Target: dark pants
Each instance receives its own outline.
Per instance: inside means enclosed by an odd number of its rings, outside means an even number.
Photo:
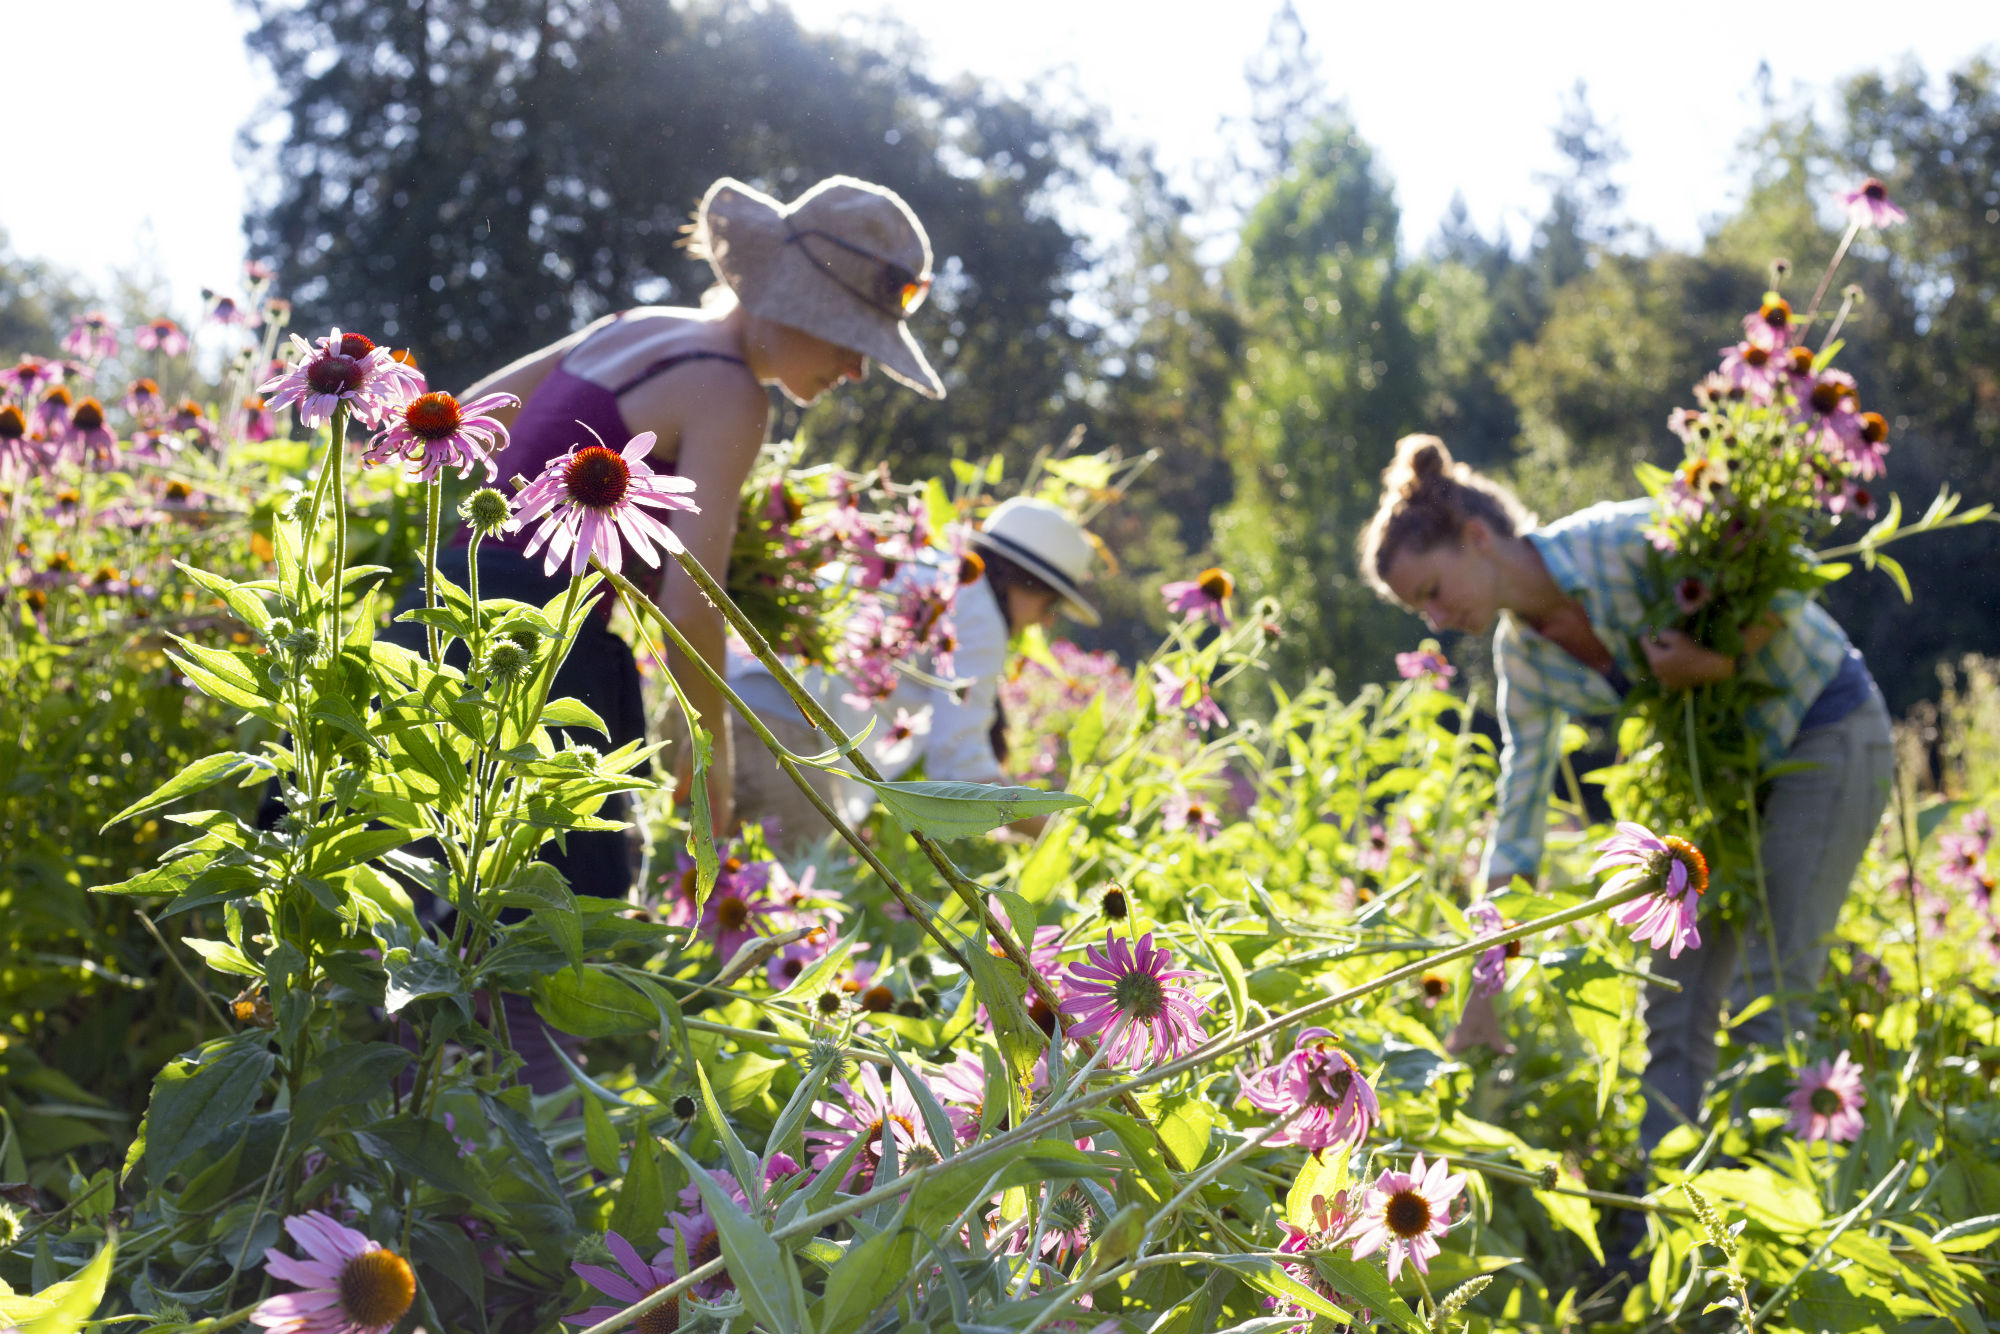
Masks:
[[[603,617],[589,617],[553,681],[550,698],[575,697],[605,721],[610,740],[588,729],[559,729],[576,743],[611,750],[646,736],[646,721],[640,677],[630,645],[609,630]],[[611,898],[625,898],[633,882],[637,863],[632,836],[626,831],[572,831],[564,837],[564,849],[551,842],[541,851],[540,857],[561,872],[575,894]],[[484,546],[480,554],[480,594],[482,599],[504,598],[541,606],[566,593],[568,579],[543,575],[540,565],[509,548]],[[413,621],[396,621],[379,637],[419,653],[425,649],[424,626]],[[439,573],[461,587],[468,587],[467,549],[455,547],[438,553]],[[608,796],[598,814],[606,820],[628,821],[633,806],[627,793]],[[424,605],[424,587],[419,580],[404,595],[395,608],[398,614]],[[469,656],[463,643],[456,643],[446,655],[452,665],[463,668]]]

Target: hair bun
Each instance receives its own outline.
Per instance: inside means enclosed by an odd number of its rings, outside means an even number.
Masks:
[[[1437,436],[1428,434],[1413,434],[1398,440],[1394,462],[1384,472],[1385,490],[1404,496],[1413,495],[1432,482],[1450,475],[1453,465],[1452,456],[1443,441]]]

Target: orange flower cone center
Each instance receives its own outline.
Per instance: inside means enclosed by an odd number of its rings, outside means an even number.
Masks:
[[[1216,600],[1226,599],[1233,594],[1233,578],[1222,569],[1213,567],[1202,572],[1197,580],[1198,585],[1205,595]]]
[[[432,442],[446,438],[456,432],[462,424],[463,418],[458,402],[450,393],[432,392],[421,396],[410,403],[404,413],[405,423],[412,432],[423,439]]]
[[[357,1256],[347,1262],[340,1275],[338,1289],[342,1308],[353,1324],[366,1327],[393,1326],[409,1309],[415,1296],[415,1280],[410,1266],[401,1256],[384,1249],[374,1249]]]
[[[610,509],[622,500],[628,491],[631,473],[628,465],[621,455],[603,446],[591,446],[577,451],[565,468],[563,479],[567,494],[577,503],[594,509]]]

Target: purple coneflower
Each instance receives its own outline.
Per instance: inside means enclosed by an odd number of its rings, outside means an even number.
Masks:
[[[763,934],[769,918],[784,911],[783,905],[766,896],[773,863],[766,861],[745,862],[734,856],[724,858],[701,916],[703,929],[712,935],[716,962],[727,962],[741,946]],[[677,853],[678,869],[671,882],[675,892],[667,908],[667,921],[674,926],[694,926],[699,872],[695,860],[684,851]]]
[[[976,1139],[984,1112],[987,1095],[987,1078],[985,1064],[978,1054],[960,1050],[951,1064],[943,1067],[931,1075],[928,1082],[933,1093],[944,1106],[960,1140],[968,1144]]]
[[[71,330],[60,340],[63,350],[87,362],[116,354],[119,347],[117,327],[111,316],[101,311],[90,311],[73,317]]]
[[[1938,877],[1944,884],[1974,897],[1982,908],[1990,907],[1993,887],[1985,865],[1986,841],[1973,834],[1947,832],[1940,836],[1940,857],[1938,865]]]
[[[150,378],[142,378],[132,381],[122,401],[122,406],[131,416],[143,420],[148,420],[164,411],[166,407],[166,401],[158,383]]]
[[[613,1231],[605,1235],[605,1245],[616,1259],[624,1273],[600,1266],[574,1262],[571,1270],[616,1305],[599,1305],[561,1318],[566,1323],[589,1327],[617,1315],[621,1310],[673,1282],[676,1277],[671,1249],[663,1250],[648,1264],[625,1238]],[[673,1298],[641,1317],[636,1327],[645,1334],[671,1334],[680,1327],[680,1297]]]
[[[65,452],[72,451],[81,456],[86,466],[99,470],[108,470],[115,465],[118,439],[108,426],[103,406],[97,398],[84,398],[74,406],[63,437]]]
[[[1702,578],[1690,575],[1679,580],[1674,587],[1674,602],[1683,616],[1691,616],[1707,606],[1712,597],[1712,590]]]
[[[1217,566],[1203,571],[1192,580],[1168,582],[1162,586],[1161,593],[1170,612],[1194,618],[1206,617],[1219,627],[1229,624],[1227,602],[1234,590],[1234,578]]]
[[[164,317],[157,317],[139,326],[134,335],[134,343],[140,350],[155,351],[166,357],[179,356],[188,349],[188,339],[180,326],[174,320]]]
[[[246,328],[256,328],[261,322],[261,318],[255,309],[229,295],[211,292],[206,294],[209,305],[207,318],[218,325]]]
[[[805,1139],[813,1144],[811,1159],[814,1168],[823,1168],[858,1138],[866,1144],[850,1166],[846,1185],[857,1191],[871,1188],[886,1145],[893,1145],[899,1168],[907,1162],[910,1151],[920,1146],[935,1153],[923,1129],[922,1113],[898,1072],[892,1072],[887,1086],[878,1068],[873,1063],[864,1063],[853,1081],[843,1081],[834,1088],[834,1098],[815,1102],[812,1111],[826,1126],[807,1129]]]
[[[1886,186],[1878,178],[1868,177],[1856,188],[1842,194],[1841,203],[1846,210],[1851,224],[1872,228],[1878,228],[1906,221],[1907,214],[1890,200]]]
[[[914,712],[899,707],[890,726],[882,730],[873,747],[875,760],[879,767],[899,766],[910,760],[918,746],[931,730],[933,707],[927,703]]]
[[[1861,1109],[1867,1102],[1861,1067],[1852,1062],[1844,1049],[1834,1060],[1809,1065],[1799,1073],[1796,1084],[1784,1100],[1793,1113],[1787,1127],[1806,1142],[1822,1139],[1832,1142],[1849,1142],[1859,1137],[1863,1124]]]
[[[1332,1033],[1316,1026],[1299,1033],[1294,1050],[1269,1067],[1250,1076],[1243,1083],[1243,1096],[1255,1107],[1279,1117],[1293,1116],[1288,1125],[1265,1140],[1270,1145],[1295,1145],[1316,1152],[1327,1147],[1358,1145],[1381,1119],[1378,1099],[1353,1058],[1334,1043]]]
[[[1768,403],[1774,397],[1783,377],[1782,359],[1777,349],[1772,346],[1768,332],[1762,332],[1724,350],[1720,373],[1730,388],[1741,390],[1757,403]]]
[[[511,394],[496,393],[462,404],[450,393],[439,391],[424,394],[409,401],[391,419],[392,423],[363,455],[364,465],[371,467],[399,459],[408,465],[408,479],[428,483],[436,480],[443,470],[456,466],[460,480],[469,476],[475,467],[484,466],[488,483],[498,478],[493,456],[506,448],[507,436],[505,425],[489,414],[502,409],[519,406],[520,400]]]
[[[1463,1175],[1448,1175],[1448,1161],[1441,1157],[1427,1167],[1421,1154],[1416,1155],[1408,1171],[1385,1170],[1368,1191],[1350,1234],[1353,1243],[1352,1256],[1358,1259],[1387,1247],[1387,1276],[1394,1283],[1406,1258],[1421,1273],[1428,1273],[1428,1260],[1440,1254],[1439,1237],[1445,1236],[1450,1203],[1466,1185]]]
[[[1633,937],[1657,949],[1665,947],[1675,959],[1685,948],[1699,948],[1701,941],[1696,924],[1700,898],[1707,888],[1708,872],[1706,860],[1693,844],[1674,836],[1659,837],[1635,822],[1619,822],[1616,833],[1596,846],[1599,857],[1590,870],[1593,875],[1615,866],[1623,868],[1600,888],[1598,898],[1611,896],[1637,882],[1650,882],[1654,891],[1610,910],[1613,920],[1633,928]]]
[[[612,572],[623,569],[619,533],[650,566],[660,563],[655,543],[671,554],[685,549],[667,525],[638,507],[644,505],[670,511],[700,512],[690,497],[695,485],[689,479],[654,473],[645,460],[657,438],[652,431],[635,436],[620,453],[600,444],[577,448],[549,460],[542,473],[519,494],[517,511],[506,530],[518,531],[539,518],[541,523],[524,550],[529,557],[548,543],[544,572],[552,577],[568,555],[572,577],[583,574],[594,555]]]
[[[45,387],[60,383],[64,377],[66,368],[61,362],[32,355],[23,355],[15,365],[0,371],[0,384],[11,389],[24,399],[31,399]]]
[[[1476,959],[1471,970],[1472,993],[1476,996],[1489,998],[1500,993],[1506,986],[1506,962],[1509,946],[1497,945],[1484,950]],[[1497,907],[1489,900],[1482,899],[1468,906],[1466,917],[1480,938],[1497,934],[1505,929],[1505,919]]]
[[[713,1218],[702,1203],[699,1188],[691,1182],[680,1194],[681,1211],[667,1214],[667,1226],[660,1228],[657,1235],[666,1246],[665,1255],[671,1255],[677,1235],[685,1252],[690,1272],[720,1255],[719,1232]],[[735,1286],[726,1273],[698,1282],[689,1290],[698,1297],[710,1300]],[[749,1202],[733,1179],[722,1173],[710,1172],[712,1178],[725,1184],[728,1192],[741,1207]]]
[[[240,410],[241,432],[245,440],[254,443],[266,441],[275,435],[274,416],[263,397],[252,393],[244,399]]]
[[[1168,832],[1191,830],[1198,843],[1204,843],[1222,828],[1220,816],[1211,804],[1177,786],[1165,803],[1163,809],[1163,828]]]
[[[1107,1061],[1116,1066],[1149,1054],[1154,1061],[1166,1061],[1193,1051],[1206,1038],[1200,1023],[1209,1005],[1184,983],[1199,974],[1171,968],[1171,951],[1154,945],[1150,931],[1135,944],[1107,929],[1106,947],[1088,946],[1086,962],[1070,966],[1064,974],[1070,993],[1060,1002],[1063,1013],[1077,1020],[1067,1031],[1072,1038],[1103,1034]]]
[[[1758,311],[1745,315],[1742,322],[1747,339],[1765,344],[1774,350],[1786,347],[1793,332],[1793,314],[1789,303],[1775,293],[1768,293]]]
[[[313,1211],[286,1218],[284,1228],[309,1258],[300,1260],[273,1248],[265,1251],[265,1268],[273,1278],[298,1285],[301,1291],[278,1294],[261,1302],[249,1318],[253,1323],[282,1334],[385,1334],[407,1313],[415,1297],[415,1277],[407,1260],[324,1213]]]
[[[1872,477],[1882,471],[1880,455],[1887,450],[1873,448],[1863,439],[1864,423],[1856,405],[1856,386],[1852,377],[1841,371],[1827,369],[1818,376],[1795,408],[1793,415],[1806,432],[1808,444],[1819,448],[1830,457],[1846,458],[1863,477]],[[1886,439],[1886,428],[1880,433]]]
[[[1200,732],[1209,726],[1226,727],[1229,720],[1213,699],[1208,684],[1177,673],[1163,663],[1154,663],[1153,670],[1156,683],[1155,693],[1163,707],[1176,707],[1180,709],[1190,730]]]
[[[19,407],[13,404],[0,404],[0,476],[36,473],[45,465],[46,457],[40,441],[30,433],[27,419]]]
[[[302,423],[311,428],[330,420],[338,407],[345,402],[356,421],[371,429],[412,397],[408,378],[386,349],[378,347],[361,334],[344,334],[336,327],[329,336],[311,344],[299,334],[290,335],[300,359],[261,385],[260,392],[270,396],[269,405],[273,411],[297,405]]]
[[[1849,479],[1841,478],[1837,488],[1822,486],[1826,506],[1830,514],[1839,515],[1851,512],[1861,518],[1872,519],[1876,514],[1876,503],[1872,490]]]
[[[1435,645],[1426,645],[1415,651],[1397,653],[1396,663],[1400,676],[1408,681],[1427,677],[1433,684],[1441,686],[1450,681],[1456,674],[1456,670]]]
[[[52,442],[61,442],[66,437],[75,405],[74,397],[65,385],[58,383],[45,390],[34,408],[34,431]]]

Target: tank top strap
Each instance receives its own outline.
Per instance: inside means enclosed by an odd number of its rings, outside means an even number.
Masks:
[[[741,366],[748,366],[742,358],[722,352],[696,350],[676,353],[652,362],[636,375],[611,389],[613,397],[621,396],[644,383],[685,363],[700,361],[718,361]]]

